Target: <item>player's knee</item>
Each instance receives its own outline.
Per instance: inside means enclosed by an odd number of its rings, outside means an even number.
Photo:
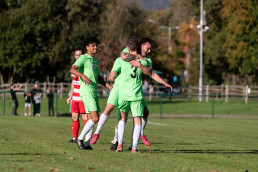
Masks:
[[[97,123],[99,121],[99,117],[97,116],[95,116],[90,119],[95,123]]]
[[[79,119],[78,115],[76,114],[72,114],[72,120],[74,121],[78,121]]]

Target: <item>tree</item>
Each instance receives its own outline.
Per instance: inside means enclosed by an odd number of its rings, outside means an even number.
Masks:
[[[226,35],[226,39],[223,45],[223,50],[225,51],[225,55],[229,64],[230,69],[232,69],[238,72],[242,75],[253,75],[257,76],[258,72],[258,49],[257,47],[258,43],[257,38],[258,26],[257,22],[258,14],[258,9],[256,1],[248,0],[241,0],[235,1],[225,0],[222,2],[223,6],[220,12],[221,17],[226,21],[226,29],[225,27]]]

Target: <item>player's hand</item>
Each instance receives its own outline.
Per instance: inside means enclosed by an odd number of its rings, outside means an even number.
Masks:
[[[69,97],[67,100],[67,104],[70,104],[72,99],[72,97]]]
[[[140,61],[137,59],[135,60],[133,60],[129,62],[132,66],[137,67],[139,68],[141,65]]]
[[[89,78],[84,75],[81,76],[83,81],[84,81],[85,85],[91,85],[91,82]]]
[[[134,55],[136,56],[136,59],[139,59],[144,58],[139,54]]]
[[[110,91],[111,91],[113,87],[108,84],[106,84],[106,86],[109,90]]]
[[[171,85],[167,84],[164,85],[169,88],[170,88],[172,94],[173,90],[173,87]]]

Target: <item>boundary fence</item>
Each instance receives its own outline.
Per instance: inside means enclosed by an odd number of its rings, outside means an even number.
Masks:
[[[258,86],[232,86],[228,85],[212,86],[207,85],[203,87],[203,92],[202,96],[203,100],[207,102],[212,101],[211,113],[211,117],[214,118],[214,104],[215,100],[224,100],[227,104],[229,101],[229,99],[236,100],[243,100],[247,104],[250,100],[254,101],[258,101]],[[199,97],[199,87],[195,86],[181,87],[174,88],[172,95],[169,93],[169,89],[163,86],[155,86],[149,85],[147,90],[143,90],[143,95],[147,100],[152,101],[152,99],[160,99],[160,117],[161,119],[163,114],[162,109],[163,100],[166,98],[170,99],[181,98],[185,99],[190,102],[195,98]],[[65,94],[67,98],[70,88],[70,83],[48,83],[44,82],[39,84],[43,92],[43,98],[45,98],[47,93],[46,92],[47,89],[51,89],[54,93],[55,99],[55,108],[56,116],[58,113],[58,99],[61,98],[61,100]],[[11,99],[10,90],[9,84],[2,84],[1,87],[0,96],[0,100],[3,100],[3,114],[5,114],[5,101]],[[33,84],[23,83],[17,83],[17,85],[22,85],[22,88],[16,94],[21,96],[25,92],[29,92],[32,88]],[[98,91],[99,97],[108,97],[110,91],[99,85]]]
[[[248,103],[248,98],[257,98],[258,94],[258,86],[251,86],[223,85],[213,86],[207,85],[202,87],[202,96],[206,102],[210,101],[211,97],[215,96],[215,99],[225,99],[226,104],[230,98],[241,98],[245,100],[245,103]],[[69,94],[70,88],[71,83],[62,82],[56,83],[45,82],[43,83],[39,83],[40,87],[44,93],[43,96],[45,99],[46,95],[47,89],[51,89],[53,92],[57,92],[61,99],[65,95]],[[185,97],[186,94],[190,102],[193,96],[199,95],[199,86],[179,86],[175,88],[174,87],[172,95],[181,97]],[[146,90],[143,91],[144,97],[148,98],[151,102],[152,98],[158,98],[162,94],[169,94],[169,90],[163,86],[155,86],[149,85]],[[18,85],[22,85],[21,92],[27,92],[31,90],[34,84],[24,83],[15,83]],[[105,97],[109,95],[109,91],[105,88],[99,85],[98,90],[99,96],[103,96]],[[1,88],[1,92],[6,92],[10,91],[10,84],[2,84],[0,88]],[[0,99],[3,99],[2,94],[0,94]],[[10,95],[6,95],[6,98],[10,97]],[[22,93],[16,93],[19,94],[24,94]]]

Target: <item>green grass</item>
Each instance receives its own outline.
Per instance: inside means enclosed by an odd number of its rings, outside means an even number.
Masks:
[[[150,113],[152,117],[160,117],[161,107],[163,116],[167,118],[175,116],[182,116],[187,115],[187,117],[191,116],[196,117],[196,116],[207,117],[211,117],[212,111],[212,99],[208,102],[202,101],[204,102],[200,102],[194,97],[190,103],[188,99],[178,98],[173,97],[171,101],[168,100],[168,98],[158,99],[157,98],[152,101],[147,101],[148,106]],[[228,103],[225,103],[224,99],[214,100],[214,109],[215,117],[231,116],[246,117],[258,118],[258,110],[257,101],[250,99],[246,105],[243,99],[238,99],[236,100],[230,99]],[[58,98],[58,113],[60,114],[69,112],[69,106],[66,102],[67,95],[62,98],[63,99]],[[48,114],[47,98],[43,98],[41,105],[41,115],[45,116],[49,115]],[[7,115],[11,114],[12,101],[8,98],[5,102],[5,114]],[[19,103],[18,114],[23,115],[24,107],[24,98],[21,96],[19,96]],[[102,112],[104,109],[106,104],[107,98],[100,98],[99,101]],[[4,103],[3,99],[0,99],[0,115],[3,115],[3,111]],[[56,113],[56,98],[54,104]],[[113,115],[116,113],[114,110]],[[160,101],[162,103],[162,107],[161,105]]]
[[[93,151],[83,151],[78,149],[76,144],[67,143],[71,136],[71,119],[64,117],[34,117],[12,116],[6,115],[0,117],[0,171],[85,171],[89,170],[96,171],[207,171],[252,171],[258,171],[257,163],[258,155],[257,142],[258,144],[258,120],[233,119],[168,119],[164,120],[151,118],[146,128],[145,132],[152,143],[150,147],[144,146],[141,141],[138,148],[143,154],[132,154],[126,150],[129,145],[132,126],[132,122],[129,118],[126,128],[124,148],[124,152],[118,153],[109,150],[110,142],[113,138],[115,121],[112,117],[103,128],[100,138],[96,145],[93,145]]]

